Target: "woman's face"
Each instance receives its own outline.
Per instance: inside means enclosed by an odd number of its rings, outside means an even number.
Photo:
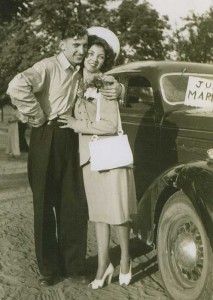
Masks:
[[[84,65],[88,72],[94,73],[99,72],[100,69],[104,63],[105,59],[105,51],[103,47],[98,45],[92,45],[89,49],[84,61]]]

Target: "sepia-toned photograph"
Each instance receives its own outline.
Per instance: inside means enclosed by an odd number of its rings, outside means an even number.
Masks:
[[[8,0],[0,0],[0,300],[213,300],[213,0]]]

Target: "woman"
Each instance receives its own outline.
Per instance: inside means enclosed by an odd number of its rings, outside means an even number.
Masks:
[[[11,103],[9,104],[10,110],[10,115],[8,119],[8,133],[6,150],[6,154],[13,158],[18,158],[20,155],[19,139],[18,130],[18,112],[16,106],[15,106]]]
[[[114,269],[110,261],[109,252],[110,225],[115,225],[121,249],[120,272],[119,279],[120,285],[129,285],[132,276],[129,251],[129,236],[131,216],[136,213],[136,201],[134,180],[132,168],[122,168],[101,172],[90,171],[89,152],[89,148],[88,144],[93,134],[102,136],[107,135],[113,135],[117,132],[118,124],[118,111],[117,101],[111,101],[107,100],[102,97],[100,101],[100,116],[97,112],[97,101],[96,97],[99,93],[94,92],[94,87],[86,90],[81,87],[78,99],[75,105],[75,118],[66,116],[61,117],[59,120],[66,124],[63,128],[69,127],[80,133],[79,141],[80,145],[80,162],[83,169],[84,182],[88,205],[90,221],[95,222],[97,243],[98,247],[98,268],[95,279],[90,285],[92,289],[102,288],[106,280],[110,284]],[[98,27],[93,27],[91,31],[93,36],[89,36],[88,54],[85,59],[83,72],[84,86],[90,87],[98,84],[97,79],[97,75],[102,76],[104,72],[112,67],[115,57],[119,52],[119,43],[117,38],[112,32],[107,29]],[[106,83],[113,78],[105,77]],[[84,94],[88,96],[86,100]]]

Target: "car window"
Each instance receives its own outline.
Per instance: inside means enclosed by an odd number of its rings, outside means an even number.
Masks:
[[[127,85],[127,93],[125,106],[129,108],[135,109],[138,110],[150,109],[150,106],[153,106],[154,102],[154,97],[153,90],[149,82],[146,78],[142,77],[131,77],[133,78],[129,78]]]
[[[189,85],[191,85],[191,82],[193,78],[198,78],[198,83],[200,78],[204,81],[208,82],[208,85],[211,85],[211,81],[213,87],[213,76],[209,75],[201,74],[171,73],[169,74],[165,74],[162,76],[160,81],[162,94],[164,101],[170,104],[170,105],[183,104],[185,103],[187,95],[187,91],[189,90]],[[192,91],[193,95],[197,97],[197,98],[202,97],[204,101],[207,95],[210,98],[209,94],[205,95],[205,92],[203,91],[198,92],[198,88],[196,93],[195,90]],[[209,92],[207,90],[206,93],[208,93]]]

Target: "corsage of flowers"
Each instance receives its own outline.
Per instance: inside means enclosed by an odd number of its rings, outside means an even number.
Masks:
[[[92,99],[97,99],[97,101],[100,97],[100,94],[99,89],[103,87],[107,84],[107,82],[106,77],[100,75],[93,77],[93,80],[88,81],[84,82],[83,79],[81,81],[79,85],[78,92],[78,96],[83,97],[87,100],[90,101],[94,100]]]

